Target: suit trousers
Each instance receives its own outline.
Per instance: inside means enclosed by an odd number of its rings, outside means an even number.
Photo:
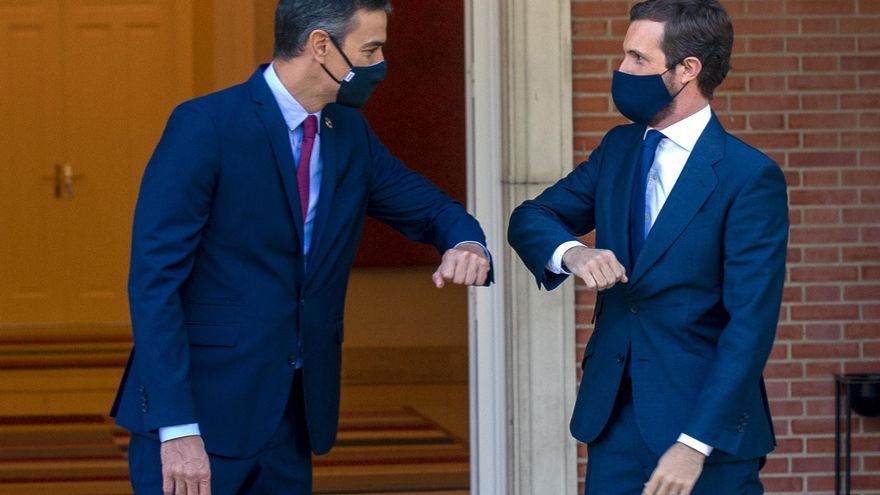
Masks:
[[[266,446],[255,456],[242,459],[232,458],[209,454],[211,473],[211,495],[258,495],[262,494],[295,495],[310,495],[312,491],[311,452],[305,418],[301,371],[297,370],[286,409],[279,426]],[[160,441],[133,433],[129,449],[129,469],[135,495],[162,495],[162,477],[160,451]]]
[[[635,417],[630,380],[625,377],[619,391],[611,418],[598,438],[588,445],[588,460],[585,484],[585,495],[641,495],[644,487],[658,463],[660,457],[652,451],[644,441]],[[691,495],[763,495],[763,487],[758,476],[760,463],[758,458],[744,461],[717,463],[705,463],[702,473]]]

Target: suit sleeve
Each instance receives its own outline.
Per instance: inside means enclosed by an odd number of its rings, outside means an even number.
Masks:
[[[785,274],[788,232],[788,215],[786,185],[782,171],[772,162],[761,168],[749,179],[732,204],[724,226],[723,303],[730,317],[718,341],[714,366],[706,380],[685,433],[721,451],[736,454],[742,436],[735,426],[744,420],[745,398],[752,397],[762,378],[762,371],[771,352],[778,320]]]
[[[546,269],[546,265],[560,245],[592,231],[595,227],[595,206],[596,184],[607,146],[607,136],[586,162],[582,163],[567,176],[548,188],[534,199],[525,201],[512,212],[508,228],[508,241],[535,277],[539,288],[543,285],[548,290],[552,290],[563,282],[568,275],[554,273]]]
[[[194,254],[200,241],[202,229],[208,219],[213,189],[219,164],[218,141],[210,118],[192,103],[182,105],[173,112],[143,176],[134,219],[129,280],[129,294],[139,386],[144,405],[144,426],[149,432],[161,427],[197,422],[189,379],[189,350],[180,292],[180,288],[191,272]]]
[[[485,235],[476,219],[471,216],[461,204],[453,200],[427,179],[406,167],[392,155],[365,124],[371,159],[371,174],[367,214],[393,227],[411,240],[434,245],[441,254],[463,242],[474,241],[486,246]],[[493,277],[490,269],[487,285],[492,282]]]

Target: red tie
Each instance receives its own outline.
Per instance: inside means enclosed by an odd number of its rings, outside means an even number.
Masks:
[[[317,129],[317,118],[313,115],[308,115],[303,124],[303,137],[301,145],[301,150],[299,162],[297,169],[297,179],[301,205],[301,209],[304,223],[308,215],[308,211],[310,191],[310,161]]]

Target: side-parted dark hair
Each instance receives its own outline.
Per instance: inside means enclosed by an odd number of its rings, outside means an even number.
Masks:
[[[354,15],[360,8],[370,11],[383,10],[389,14],[392,9],[390,0],[279,0],[275,15],[275,34],[274,57],[284,61],[302,54],[311,33],[316,30],[323,30],[341,44],[354,26]]]
[[[696,57],[702,64],[702,70],[697,79],[699,89],[704,96],[711,99],[715,90],[723,81],[729,72],[734,33],[730,17],[718,0],[647,0],[632,6],[630,13],[630,21],[643,20],[665,23],[664,36],[661,47],[666,56],[667,68],[671,69],[688,57]]]

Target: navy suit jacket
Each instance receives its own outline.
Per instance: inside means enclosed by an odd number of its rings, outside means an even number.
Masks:
[[[371,215],[417,241],[433,244],[440,253],[462,241],[486,242],[479,224],[457,203],[390,155],[357,111],[332,104],[323,109],[321,127],[322,180],[308,260],[303,256],[303,223],[288,129],[260,68],[246,83],[181,104],[174,110],[144,174],[134,220],[129,286],[134,348],[112,411],[119,424],[135,433],[155,436],[160,427],[199,422],[208,453],[244,458],[257,452],[276,430],[290,393],[300,334],[306,419],[312,448],[317,453],[327,452],[335,441],[338,418],[344,303],[349,273],[366,214]]]
[[[586,443],[595,440],[609,420],[629,352],[636,419],[644,439],[654,452],[661,455],[683,432],[716,448],[709,461],[761,457],[774,448],[775,441],[762,375],[775,336],[784,279],[788,224],[786,185],[780,169],[768,157],[725,132],[714,114],[692,153],[647,238],[640,256],[633,263],[630,250],[630,202],[645,126],[632,124],[612,129],[585,163],[533,200],[526,201],[513,212],[509,228],[509,241],[542,286],[552,290],[566,278],[544,269],[555,249],[563,242],[595,230],[597,248],[611,250],[626,268],[629,281],[597,294],[595,329],[584,352],[583,376],[571,422],[572,435]]]

